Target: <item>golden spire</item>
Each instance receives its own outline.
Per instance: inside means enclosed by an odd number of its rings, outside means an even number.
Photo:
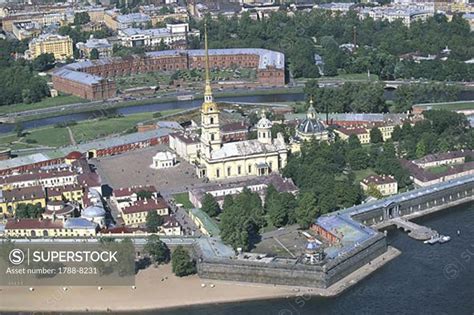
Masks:
[[[206,63],[205,76],[205,92],[204,94],[205,98],[205,102],[212,102],[213,98],[212,97],[212,92],[210,79],[209,60],[208,45],[207,26],[207,22],[205,22],[205,59]]]

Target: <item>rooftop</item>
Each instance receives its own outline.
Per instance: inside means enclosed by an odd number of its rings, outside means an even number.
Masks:
[[[37,219],[9,219],[6,224],[5,228],[6,230],[21,229],[59,229],[63,228],[63,222],[58,220],[44,219],[45,220]]]
[[[146,185],[148,186],[135,186],[124,188],[115,189],[113,190],[113,194],[116,198],[119,197],[130,197],[132,194],[137,193],[141,191],[145,191],[155,193],[157,193],[157,190],[155,186],[150,186]]]
[[[370,175],[362,180],[363,183],[368,185],[371,184],[380,185],[385,184],[394,183],[398,182],[394,179],[394,177],[389,175],[388,176],[382,175],[383,176],[377,175]]]
[[[89,74],[82,72],[70,70],[65,67],[63,67],[53,72],[53,76],[61,77],[62,78],[81,83],[89,85],[98,84],[103,80],[103,78],[99,76]]]
[[[252,140],[240,141],[236,142],[224,143],[220,149],[211,152],[211,160],[216,160],[225,158],[238,157],[261,154],[266,153],[277,152],[281,150],[286,150],[286,146],[283,141],[279,141],[278,138],[274,140],[272,144],[268,144],[262,143],[257,140]]]
[[[125,214],[129,214],[143,212],[155,211],[155,210],[168,208],[169,206],[166,201],[162,198],[161,197],[156,199],[151,199],[139,200],[130,206],[125,208],[121,210]]]

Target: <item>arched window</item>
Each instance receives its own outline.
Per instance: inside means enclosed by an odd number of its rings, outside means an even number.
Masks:
[[[210,119],[210,124],[214,124],[214,119],[212,116]]]

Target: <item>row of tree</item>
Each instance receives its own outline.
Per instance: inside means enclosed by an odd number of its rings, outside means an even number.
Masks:
[[[329,76],[336,75],[339,68],[350,73],[365,73],[370,72],[379,75],[381,79],[410,78],[423,78],[441,80],[472,80],[474,76],[474,65],[463,63],[472,57],[472,47],[474,47],[474,36],[470,31],[469,23],[459,15],[454,15],[450,21],[442,13],[423,21],[415,21],[409,28],[400,21],[390,23],[386,21],[376,21],[371,18],[360,19],[354,10],[342,15],[335,15],[323,10],[313,10],[309,12],[296,11],[292,17],[285,11],[273,13],[262,19],[252,20],[247,12],[240,17],[235,16],[229,19],[223,16],[213,19],[208,15],[201,22],[191,21],[191,26],[204,31],[204,21],[208,24],[211,48],[254,47],[271,49],[284,52],[288,59],[289,69],[295,77],[320,77],[314,58],[315,53],[322,55],[324,62],[324,74]],[[452,50],[447,61],[423,61],[419,63],[400,60],[400,55],[416,52],[424,55],[440,53],[447,45]],[[353,43],[355,32],[357,48],[353,53],[338,46],[347,43]]]
[[[172,253],[166,244],[156,235],[152,235],[148,237],[148,238],[146,243],[144,247],[144,251],[148,254],[154,264],[157,265],[169,263],[171,260],[172,266],[172,270],[175,275],[179,277],[190,275],[196,273],[196,264],[195,260],[191,258],[188,252],[182,245],[178,245]]]

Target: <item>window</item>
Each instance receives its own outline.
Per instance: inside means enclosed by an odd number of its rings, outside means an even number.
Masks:
[[[220,171],[218,168],[216,171],[216,177],[219,178],[220,176]]]
[[[231,176],[231,167],[228,167],[227,170],[227,176]]]
[[[239,176],[241,173],[241,166],[238,166],[238,170],[237,171]]]
[[[211,141],[215,140],[215,135],[213,134],[211,134]]]
[[[248,173],[251,173],[252,169],[250,164],[248,167]]]
[[[214,119],[212,116],[210,119],[210,124],[214,124]]]

